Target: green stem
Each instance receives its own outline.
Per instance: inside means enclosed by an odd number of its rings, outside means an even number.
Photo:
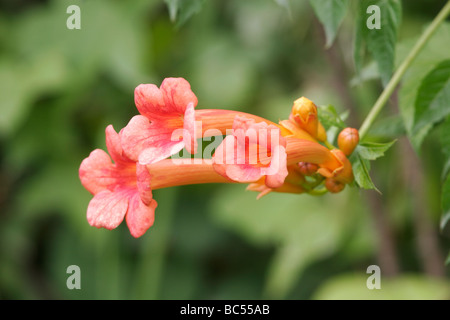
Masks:
[[[450,1],[445,5],[430,25],[424,32],[419,39],[406,58],[398,68],[381,94],[375,103],[361,126],[359,130],[360,139],[362,140],[378,115],[392,94],[406,71],[411,64],[440,25],[450,13]]]
[[[334,146],[326,140],[325,139],[324,143],[327,148],[331,150],[332,150],[337,148]]]
[[[322,189],[315,189],[308,192],[308,194],[316,196],[321,196],[327,193],[329,191],[325,188],[320,188]]]

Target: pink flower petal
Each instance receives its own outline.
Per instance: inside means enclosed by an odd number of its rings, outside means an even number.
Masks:
[[[182,139],[172,137],[174,130],[174,128],[156,123],[150,123],[146,117],[139,115],[133,117],[125,128],[122,129],[120,137],[125,156],[134,161],[139,161],[143,164],[149,164],[166,158],[174,154],[171,150],[176,145],[181,143],[181,148],[175,148],[174,151],[179,152],[184,146]],[[140,157],[141,153],[146,149],[152,149],[146,152],[146,156]],[[179,139],[176,141],[171,141],[175,139]]]
[[[216,149],[213,159],[213,164],[215,171],[225,177],[237,182],[252,182],[258,180],[261,176],[261,169],[245,162],[245,149],[241,150],[238,150],[240,146],[237,138],[232,135],[228,135]]]
[[[100,149],[96,149],[90,153],[89,157],[83,160],[80,166],[79,171],[79,175],[82,185],[92,194],[96,194],[101,191],[107,189],[116,183],[116,180],[113,174],[115,172],[115,168],[111,161],[109,155],[104,151]]]
[[[151,178],[150,174],[146,166],[145,166],[138,164],[136,165],[137,185],[137,189],[139,193],[140,197],[142,201],[145,205],[149,205],[152,199]]]
[[[148,206],[144,204],[138,194],[135,194],[130,200],[128,211],[126,217],[126,221],[131,234],[133,237],[137,238],[141,236],[153,225],[154,221],[154,213],[157,206],[157,202],[152,199]]]
[[[160,90],[158,87],[152,84],[142,84],[136,87],[134,97],[136,106],[140,114],[150,119],[154,119],[158,117],[159,114],[165,110],[165,104],[162,92]]]
[[[272,188],[277,188],[282,186],[286,177],[288,174],[287,165],[286,161],[287,157],[285,149],[283,146],[276,146],[274,149],[271,160],[270,166],[266,168],[261,168],[261,174],[266,176],[265,183],[267,187]]]
[[[216,172],[228,178],[237,182],[254,182],[266,175],[266,183],[267,187],[274,188],[280,187],[283,183],[288,173],[286,160],[285,139],[281,135],[278,127],[263,122],[257,123],[252,119],[236,116],[233,125],[233,135],[227,136],[223,142],[217,147],[213,159],[213,165]]]
[[[94,196],[92,200],[90,201],[87,212],[87,219],[90,225],[99,228],[105,228],[110,230],[116,228],[123,220],[128,208],[128,200],[129,194],[125,191],[122,192],[118,191],[112,192],[108,190],[104,190]]]
[[[155,85],[147,84],[139,85],[135,90],[135,103],[141,115],[133,117],[125,128],[120,132],[121,141],[125,156],[134,161],[138,161],[144,165],[153,163],[169,157],[177,153],[185,147],[190,153],[195,153],[197,149],[195,118],[195,111],[194,109],[198,102],[197,98],[191,90],[190,85],[184,78],[165,78],[159,90]]]
[[[250,165],[227,165],[226,168],[226,176],[232,180],[238,182],[245,183],[254,182],[258,180],[262,177],[261,168],[257,167],[254,167]]]
[[[162,92],[165,104],[164,112],[174,112],[180,114],[184,114],[188,104],[192,103],[194,108],[198,102],[197,98],[191,89],[189,82],[182,78],[165,78],[161,85],[161,92]]]
[[[148,165],[165,159],[181,151],[184,147],[184,142],[183,141],[179,142],[173,142],[165,143],[161,145],[150,146],[142,151],[139,156],[139,163],[142,165]]]
[[[189,153],[194,154],[197,152],[197,139],[196,135],[195,112],[194,105],[191,101],[187,106],[184,116],[184,126],[183,139],[186,149]]]
[[[193,103],[194,107],[197,105],[198,101],[196,96],[191,90],[190,84],[184,78],[166,78],[162,83],[160,89],[156,86],[152,84],[140,84],[135,90],[135,101],[137,108],[141,114],[153,121],[171,114],[174,115],[184,115],[188,103]]]
[[[107,127],[105,131],[106,141],[106,145],[109,153],[114,162],[119,163],[124,162],[123,152],[119,135],[114,129],[112,125],[107,126]]]

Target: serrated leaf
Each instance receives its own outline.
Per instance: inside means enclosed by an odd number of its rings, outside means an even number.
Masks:
[[[182,25],[193,15],[200,11],[205,0],[164,0],[168,8],[170,18],[172,22],[177,22],[176,24],[178,27]]]
[[[443,213],[442,217],[441,218],[440,227],[441,233],[447,236],[450,236],[450,175],[448,175],[443,185],[442,190],[441,202]]]
[[[335,39],[337,33],[342,21],[344,18],[347,11],[348,5],[348,0],[310,0],[309,2],[313,8],[315,13],[322,24],[324,28],[326,37],[326,43],[325,47],[328,48],[332,45]]]
[[[355,157],[354,155],[354,159],[352,167],[355,180],[355,181],[360,188],[377,190],[376,191],[380,193],[381,193],[376,187],[373,182],[371,178],[369,173],[370,171],[370,164],[369,160],[365,159],[364,159],[358,154],[357,153]]]
[[[442,43],[446,43],[450,37],[450,23],[444,23],[436,30],[436,32],[410,66],[402,79],[402,84],[399,91],[399,108],[407,131],[410,137],[412,137],[411,133],[414,125],[415,111],[415,104],[417,97],[417,93],[424,77],[431,72],[438,63],[443,60],[450,59],[450,50],[442,50]],[[410,51],[414,44],[417,42],[417,38],[413,38],[398,44],[398,58],[397,65],[399,65]]]
[[[351,158],[354,176],[355,176],[355,180],[358,186],[365,189],[373,189],[380,193],[381,193],[376,187],[373,182],[370,176],[370,161],[377,159],[383,156],[388,149],[394,144],[396,140],[386,143],[366,142],[360,143],[355,150]]]
[[[176,20],[179,6],[179,0],[164,0],[165,4],[166,3],[169,13],[170,20],[173,22]]]
[[[359,155],[364,159],[370,160],[374,160],[378,158],[383,156],[386,151],[397,141],[395,139],[394,141],[386,143],[366,142],[362,143],[357,147]]]
[[[318,114],[319,120],[326,129],[328,129],[333,126],[337,127],[342,129],[346,127],[346,125],[342,118],[337,112],[334,106],[330,105],[325,105],[327,106],[320,106],[318,109]]]
[[[450,114],[450,59],[441,62],[430,72],[425,77],[422,81],[418,91],[415,106],[414,124],[411,134],[411,139],[416,149],[419,149],[423,140],[436,123],[440,121]]]
[[[371,54],[372,58],[376,61],[383,85],[387,84],[393,72],[395,57],[395,51],[397,39],[397,31],[401,21],[402,11],[401,0],[364,0],[359,2],[359,10],[358,23],[356,31],[354,47],[354,58],[357,71],[361,70],[365,48]],[[367,22],[369,18],[376,13],[371,11],[367,12],[367,9],[373,5],[379,8],[380,29],[375,28],[369,29]]]

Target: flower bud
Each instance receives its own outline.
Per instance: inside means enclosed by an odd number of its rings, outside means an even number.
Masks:
[[[328,191],[332,193],[338,193],[342,191],[345,187],[345,184],[342,183],[332,178],[327,178],[325,181],[325,186]]]
[[[341,151],[347,156],[349,156],[354,150],[358,144],[359,142],[359,133],[357,129],[347,127],[341,131],[338,137],[338,146]]]
[[[338,149],[332,149],[331,152],[335,158],[341,165],[340,167],[333,169],[321,166],[317,172],[326,178],[332,178],[338,182],[345,184],[351,183],[354,179],[352,168],[352,165],[348,159],[345,155],[342,150]]]
[[[298,124],[301,128],[309,133],[312,137],[317,138],[319,125],[318,117],[317,112],[317,106],[310,100],[304,97],[302,97],[294,101],[294,104],[292,108],[291,115],[292,120]]]
[[[323,142],[327,140],[327,133],[325,129],[321,123],[319,121],[318,126],[317,140],[318,140]]]
[[[310,163],[304,162],[299,162],[298,164],[300,173],[304,175],[305,176],[310,176],[317,172],[318,168],[319,168],[317,164]]]

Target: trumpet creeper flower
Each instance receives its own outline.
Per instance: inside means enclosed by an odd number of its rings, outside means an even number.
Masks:
[[[258,181],[261,177],[265,176],[265,185],[270,188],[276,188],[282,185],[287,174],[286,161],[287,157],[286,152],[286,139],[281,135],[279,127],[273,125],[269,125],[265,122],[256,123],[254,119],[250,119],[245,117],[236,116],[233,125],[233,133],[227,136],[217,148],[213,158],[213,166],[217,173],[234,181],[244,183],[253,182]]]
[[[94,196],[88,205],[87,214],[87,219],[90,225],[98,228],[115,229],[125,218],[132,237],[140,237],[154,224],[154,213],[157,203],[152,197],[152,192],[150,186],[150,175],[146,167],[139,164],[125,156],[120,141],[120,137],[110,124],[106,129],[106,144],[110,156],[104,151],[100,149],[93,150],[88,157],[82,161],[79,170],[79,175],[82,185]]]
[[[143,165],[154,163],[171,156],[177,153],[185,147],[191,153],[195,153],[197,148],[195,118],[195,108],[198,102],[197,98],[191,90],[190,84],[184,78],[166,78],[158,89],[157,85],[149,84],[142,84],[135,88],[135,103],[140,115],[134,116],[123,130],[121,137],[121,142],[126,156],[132,160],[137,161]],[[173,132],[181,133],[174,138]]]

